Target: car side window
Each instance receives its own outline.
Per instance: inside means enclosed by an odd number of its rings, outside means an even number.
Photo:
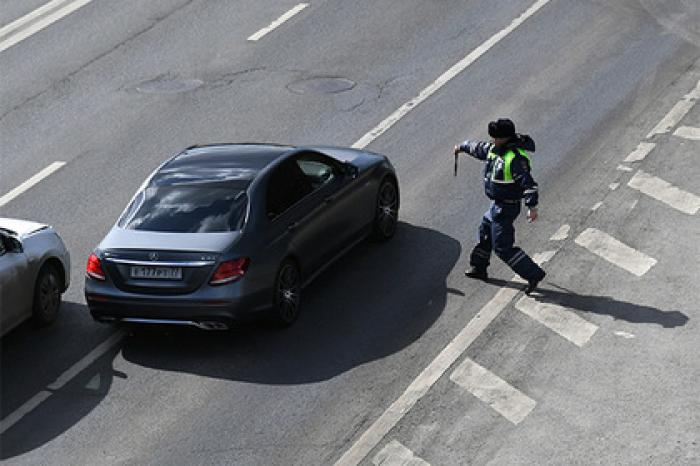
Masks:
[[[294,160],[286,160],[274,169],[269,178],[266,195],[266,211],[268,218],[272,219],[278,216],[284,212],[307,195],[313,191],[313,187],[309,179]]]
[[[338,164],[331,159],[321,154],[312,152],[302,154],[296,158],[296,163],[312,185],[313,191],[335,179],[339,170],[337,167]]]

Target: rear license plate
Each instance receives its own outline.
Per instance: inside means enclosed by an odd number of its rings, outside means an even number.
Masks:
[[[131,278],[148,279],[174,280],[178,280],[182,279],[182,268],[176,267],[161,267],[139,266],[131,266],[130,274]]]

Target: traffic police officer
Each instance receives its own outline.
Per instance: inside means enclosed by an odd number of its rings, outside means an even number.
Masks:
[[[489,209],[484,215],[478,231],[478,242],[470,254],[470,268],[464,273],[468,277],[487,280],[487,269],[492,251],[528,283],[524,291],[529,294],[545,276],[545,272],[523,251],[514,245],[515,237],[513,223],[520,212],[522,198],[528,208],[527,219],[531,222],[537,219],[538,192],[537,184],[532,177],[530,159],[526,151],[534,152],[535,148],[534,142],[529,136],[517,134],[513,122],[506,118],[488,123],[488,133],[493,138],[493,142],[467,140],[454,148],[455,156],[462,152],[485,162],[484,178],[486,195],[493,201]]]

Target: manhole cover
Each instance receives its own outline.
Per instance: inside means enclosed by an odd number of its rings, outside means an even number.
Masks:
[[[338,93],[350,90],[354,88],[356,84],[354,81],[339,77],[312,77],[293,82],[286,87],[291,91],[298,94],[312,93],[323,94],[331,94]]]
[[[156,78],[156,79],[144,82],[136,86],[136,91],[143,93],[161,94],[180,93],[193,90],[199,87],[203,84],[203,80],[195,79],[161,78]]]

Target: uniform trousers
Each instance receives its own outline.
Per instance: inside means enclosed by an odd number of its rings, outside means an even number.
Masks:
[[[540,280],[545,277],[545,272],[519,247],[514,246],[515,238],[515,230],[513,224],[520,212],[521,206],[519,201],[510,201],[504,202],[494,201],[484,215],[478,231],[478,242],[471,252],[469,264],[484,272],[489,265],[492,251],[516,273],[525,280]]]

